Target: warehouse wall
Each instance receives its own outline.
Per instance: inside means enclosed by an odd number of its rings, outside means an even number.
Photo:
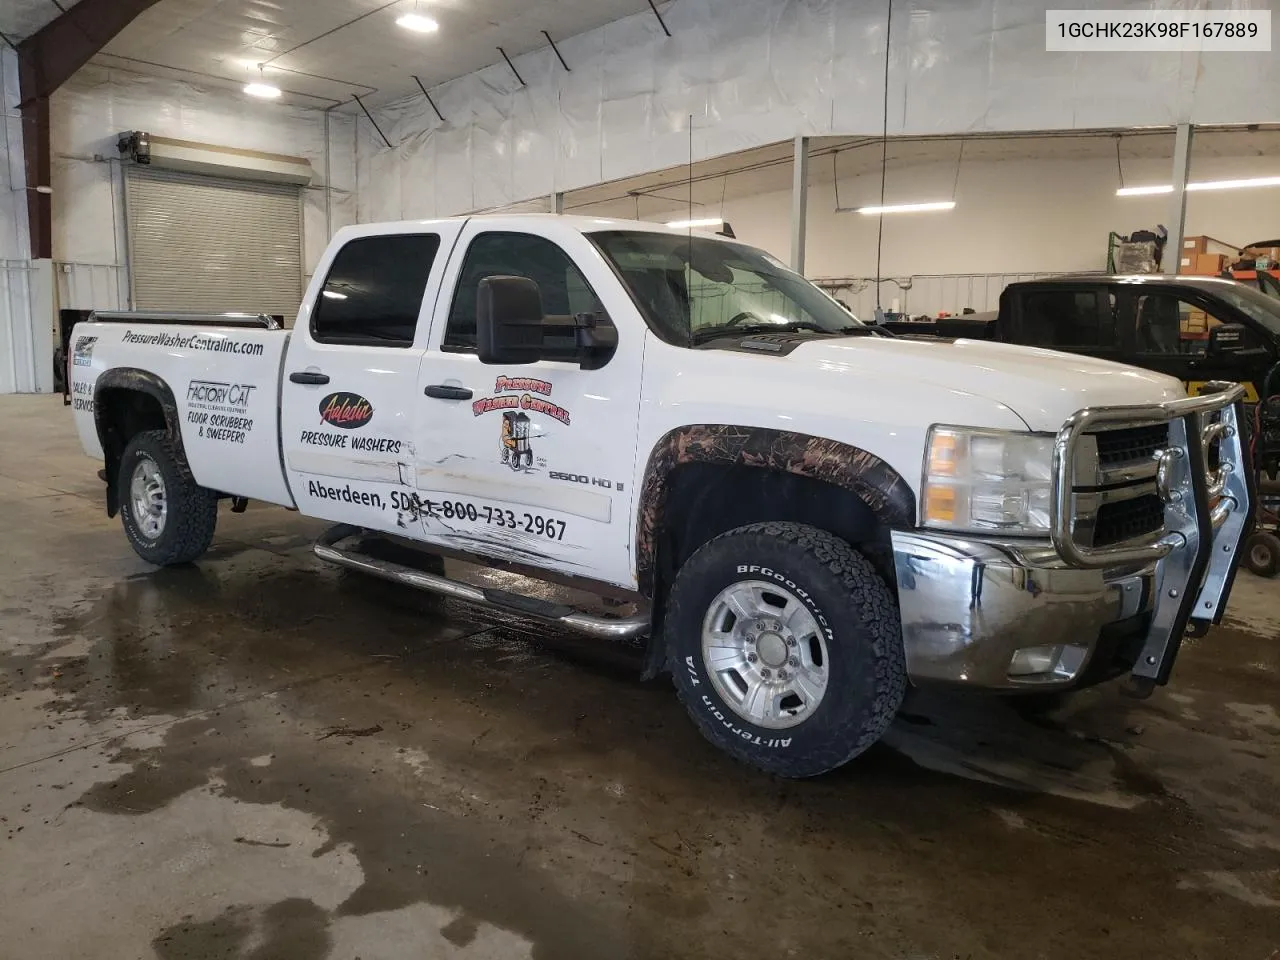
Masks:
[[[572,73],[566,73],[548,48],[518,58],[517,67],[529,86],[521,88],[504,63],[442,85],[432,93],[446,121],[442,124],[419,94],[379,111],[379,121],[394,146],[388,150],[363,118],[359,122],[359,215],[361,220],[440,215],[491,207],[679,164],[690,158],[689,115],[693,117],[692,153],[697,160],[808,133],[868,134],[881,131],[886,0],[675,0],[663,12],[674,36],[666,39],[651,13],[637,15],[559,42]],[[1047,54],[1044,50],[1046,0],[898,0],[895,4],[888,111],[890,134],[1100,128],[1169,124],[1280,121],[1280,100],[1250,95],[1251,91],[1280,89],[1280,56],[1188,54]],[[1149,8],[1152,3],[1091,0],[1076,6]]]
[[[16,53],[8,48],[0,48],[0,104],[4,125],[0,133],[0,260],[26,259],[29,254],[29,246],[24,189],[25,183],[21,125],[18,107],[19,91]]]
[[[108,267],[123,275],[126,260],[121,166],[116,144],[120,132],[138,129],[155,135],[305,157],[316,171],[312,186],[304,190],[304,269],[309,273],[326,245],[324,175],[326,154],[322,111],[251,100],[238,91],[215,89],[90,65],[80,71],[53,98],[54,257],[57,261],[74,263],[76,271]],[[350,116],[332,114],[329,143],[332,178],[332,214],[334,230],[356,220],[354,130]]]
[[[890,169],[885,194],[888,203],[953,199],[958,203],[953,211],[889,215],[884,218],[882,275],[1061,272],[1104,269],[1109,230],[1125,234],[1169,221],[1169,196],[1115,197],[1118,180],[1115,160],[1017,160],[963,164],[957,184],[955,163]],[[851,213],[836,214],[835,192],[829,182],[811,187],[805,274],[815,278],[875,276],[878,219]],[[1238,246],[1280,234],[1280,187],[1188,193],[1186,235],[1205,234]],[[764,248],[786,261],[790,258],[791,191],[787,190],[725,201],[723,213],[741,240]],[[1225,179],[1280,175],[1280,157],[1213,157],[1194,160],[1191,179]],[[879,203],[879,173],[840,180],[840,203],[844,208]],[[1171,160],[1147,159],[1125,161],[1125,181],[1131,185],[1170,183]],[[593,215],[633,216],[633,202],[587,207]],[[650,220],[684,219],[687,210],[674,207],[666,213],[644,214]]]
[[[7,47],[0,49],[0,116],[4,120],[0,132],[0,393],[35,391],[42,384],[41,373],[46,371],[36,361],[37,345],[41,339],[32,319],[33,293],[38,286],[35,269],[29,259],[30,251],[25,190],[24,158],[20,117],[17,55]]]

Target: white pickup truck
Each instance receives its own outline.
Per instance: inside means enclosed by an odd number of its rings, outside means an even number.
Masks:
[[[818,775],[855,757],[885,733],[910,683],[946,683],[997,692],[1054,692],[1131,672],[1140,692],[1167,681],[1182,637],[1221,620],[1251,512],[1251,494],[1236,386],[1191,399],[1173,378],[1078,356],[985,342],[912,341],[875,332],[767,254],[733,241],[641,223],[559,216],[499,216],[360,226],[341,231],[321,261],[291,331],[262,318],[102,313],[74,330],[68,378],[78,431],[88,453],[105,460],[106,498],[140,557],[159,565],[193,562],[211,545],[221,499],[270,501],[335,524],[315,545],[321,558],[425,589],[547,620],[602,638],[647,637],[647,675],[668,671],[692,718],[710,741],[743,761],[784,776]],[[635,604],[624,617],[447,578],[440,556],[460,557]],[[391,563],[360,547],[377,534],[421,546],[423,563]]]

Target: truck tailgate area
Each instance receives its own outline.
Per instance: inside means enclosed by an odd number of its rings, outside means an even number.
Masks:
[[[156,397],[179,422],[185,454],[197,483],[221,492],[288,506],[294,505],[280,464],[279,393],[282,360],[290,335],[288,331],[233,327],[95,322],[78,325],[73,332],[69,378],[77,430],[87,453],[103,457],[94,410],[111,391],[135,389]]]

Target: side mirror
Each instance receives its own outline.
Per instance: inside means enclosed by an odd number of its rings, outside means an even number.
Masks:
[[[1212,357],[1227,356],[1241,352],[1247,348],[1247,331],[1244,325],[1235,323],[1222,323],[1210,329],[1206,355]]]
[[[477,305],[477,350],[480,361],[486,364],[526,364],[538,362],[543,357],[543,307],[538,285],[530,279],[511,276],[493,276],[481,280],[478,290]]]

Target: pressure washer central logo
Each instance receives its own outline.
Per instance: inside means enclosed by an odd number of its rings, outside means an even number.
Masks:
[[[374,409],[366,399],[357,394],[346,392],[338,392],[327,396],[320,401],[319,410],[322,419],[333,426],[343,429],[356,429],[366,425],[373,419]]]

